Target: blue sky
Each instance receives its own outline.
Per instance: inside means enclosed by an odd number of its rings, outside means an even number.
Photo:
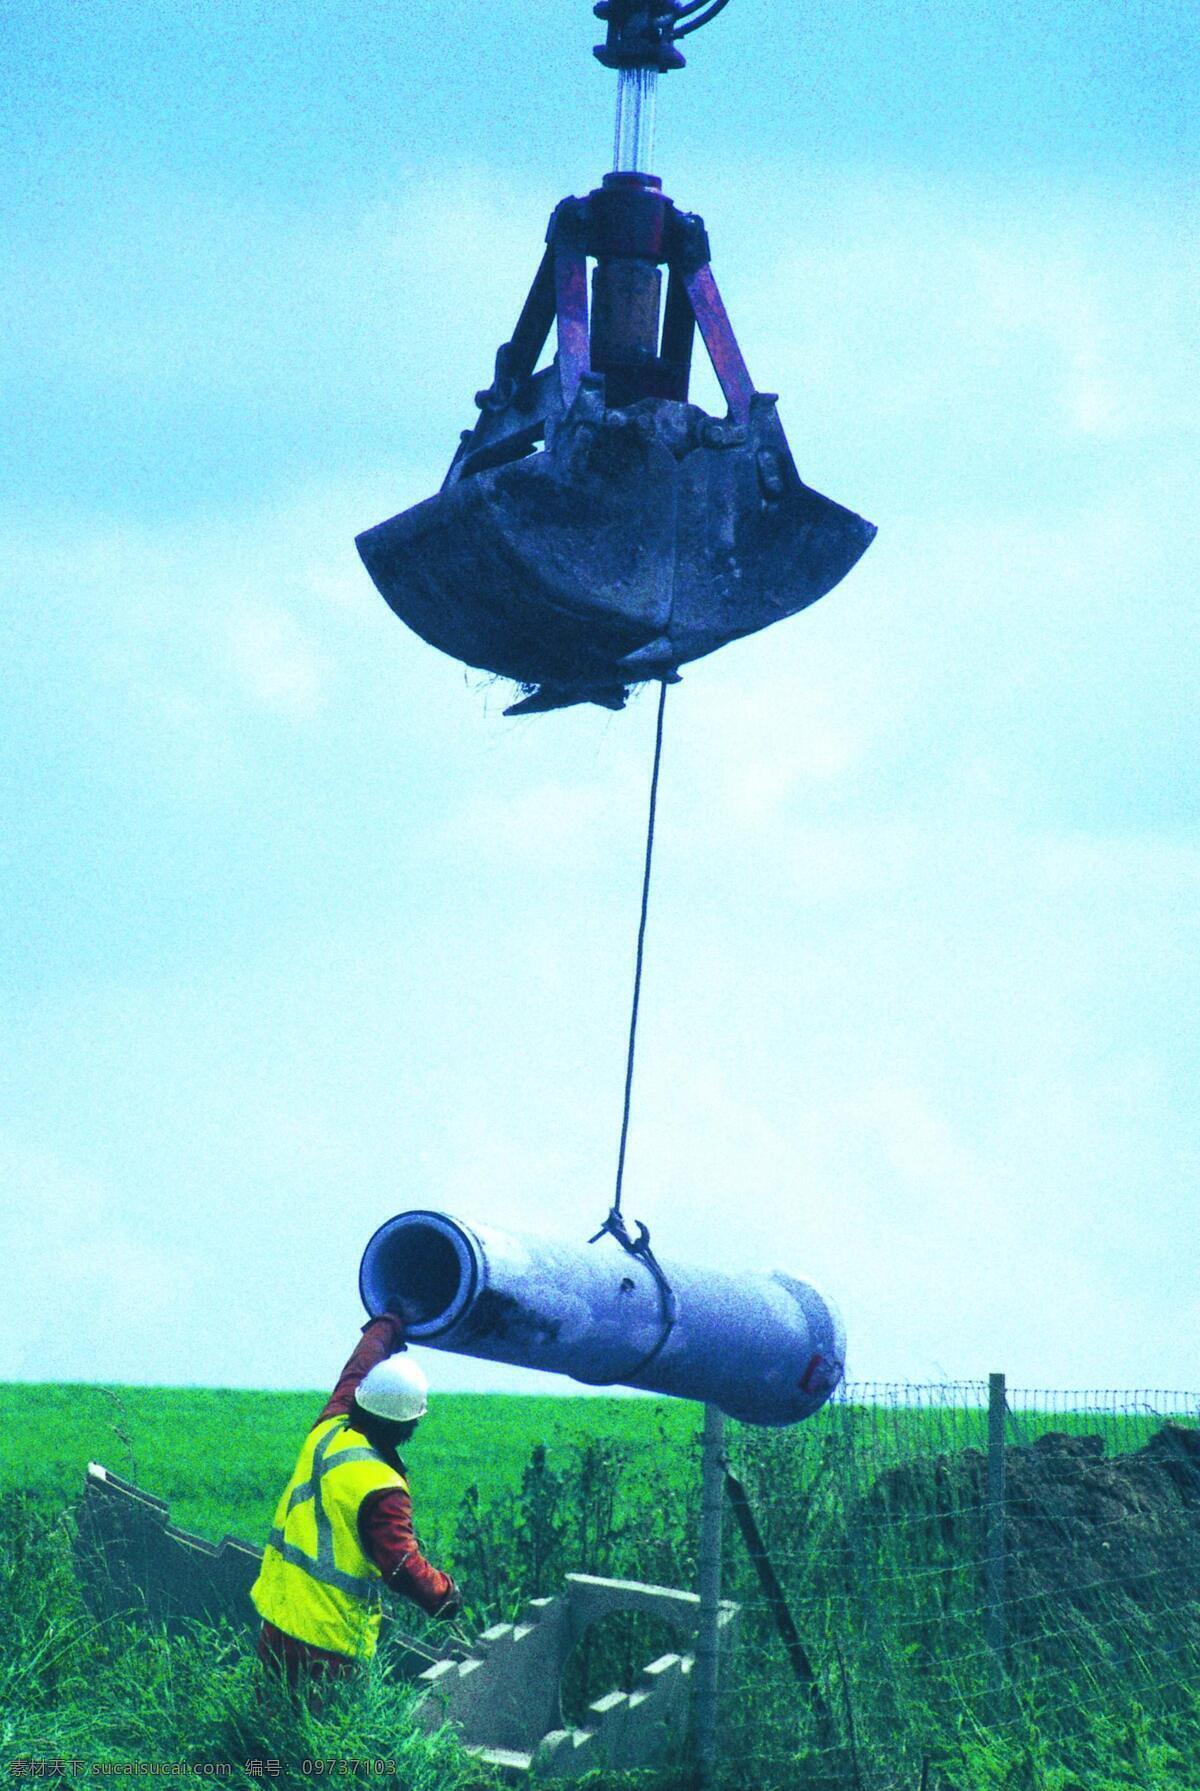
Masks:
[[[0,501],[4,601],[0,1237],[11,1271],[0,1376],[303,1387],[329,1381],[359,1323],[355,1270],[364,1240],[389,1213],[417,1204],[586,1236],[611,1192],[653,705],[505,721],[503,692],[438,655],[395,622],[358,564],[353,535],[434,490],[534,270],[549,209],[606,171],[613,98],[586,3],[246,4],[10,6],[2,128],[11,195],[0,354],[12,451]],[[627,1201],[667,1255],[810,1272],[844,1307],[855,1377],[928,1380],[1005,1370],[1023,1386],[1195,1386],[1197,1111],[1196,543],[1195,42],[1185,5],[786,6],[736,0],[662,87],[657,160],[669,192],[707,217],[717,274],[757,383],[776,391],[802,475],[880,525],[861,567],[814,610],[692,667],[671,697]],[[430,1356],[440,1386],[527,1386],[531,1378]]]

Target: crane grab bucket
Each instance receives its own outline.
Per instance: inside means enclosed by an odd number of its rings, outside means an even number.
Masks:
[[[481,417],[462,439],[441,492],[357,537],[370,576],[394,612],[428,643],[471,665],[513,680],[527,689],[515,712],[588,701],[619,709],[635,682],[675,677],[679,666],[806,608],[840,582],[869,544],[875,527],[800,480],[771,394],[754,389],[713,278],[703,221],[676,208],[653,176],[613,173],[588,197],[563,200],[551,218],[545,255],[511,339],[498,350],[493,385],[476,396]],[[716,418],[687,399],[695,332],[699,332],[729,407]],[[553,327],[558,347],[550,365],[536,365]],[[588,260],[595,263],[588,307]],[[664,306],[661,268],[669,272]]]

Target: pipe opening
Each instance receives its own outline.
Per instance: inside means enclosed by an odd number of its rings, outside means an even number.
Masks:
[[[410,1335],[430,1334],[452,1323],[471,1296],[477,1276],[471,1248],[454,1223],[438,1215],[415,1213],[398,1216],[379,1229],[366,1248],[360,1273],[360,1286],[364,1303],[371,1312],[382,1312],[397,1296],[414,1305],[420,1316],[409,1321]]]
[[[427,1225],[414,1224],[398,1229],[381,1247],[377,1272],[388,1287],[389,1295],[400,1295],[419,1305],[422,1324],[435,1319],[452,1304],[458,1292],[462,1276],[457,1254],[445,1236]]]

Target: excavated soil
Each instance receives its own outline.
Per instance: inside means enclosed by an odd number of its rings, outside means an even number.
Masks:
[[[1126,1454],[1106,1455],[1102,1436],[1046,1433],[1027,1446],[1006,1448],[1005,1555],[1007,1632],[1011,1644],[1030,1643],[1042,1654],[1087,1653],[1110,1661],[1150,1644],[1160,1652],[1165,1623],[1181,1649],[1200,1645],[1200,1430],[1167,1422],[1143,1448]],[[986,1457],[970,1450],[903,1464],[879,1477],[865,1501],[873,1529],[917,1571],[940,1559],[974,1560],[979,1564],[977,1593],[985,1597],[982,1566],[986,1525]]]

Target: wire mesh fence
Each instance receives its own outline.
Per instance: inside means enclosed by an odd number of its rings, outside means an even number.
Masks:
[[[1008,1390],[999,1377],[937,1386],[852,1384],[809,1421],[780,1431],[727,1423],[716,1467],[723,1508],[719,1592],[740,1611],[721,1653],[716,1709],[694,1726],[714,1747],[701,1782],[771,1791],[1087,1791],[1122,1784],[1195,1791],[1200,1784],[1200,1396],[1189,1392]],[[468,1498],[453,1538],[455,1569],[494,1600],[488,1610],[512,1616],[518,1597],[552,1591],[564,1571],[583,1571],[694,1589],[717,1583],[703,1571],[701,1438],[663,1434],[657,1447],[636,1446],[621,1434],[617,1407],[612,1434],[597,1435],[567,1460],[536,1449],[516,1498],[487,1508]],[[637,1668],[672,1641],[635,1625],[586,1639],[563,1681],[567,1720],[587,1725],[589,1702],[618,1684],[631,1689]]]
[[[984,1381],[934,1387],[852,1385],[808,1423],[780,1433],[729,1425],[726,1436],[732,1513],[725,1537],[723,1591],[742,1606],[736,1636],[722,1667],[716,1781],[739,1785],[933,1791],[940,1786],[1012,1783],[1094,1784],[1115,1768],[1154,1758],[1200,1775],[1200,1404],[1192,1393],[1011,1391]]]

